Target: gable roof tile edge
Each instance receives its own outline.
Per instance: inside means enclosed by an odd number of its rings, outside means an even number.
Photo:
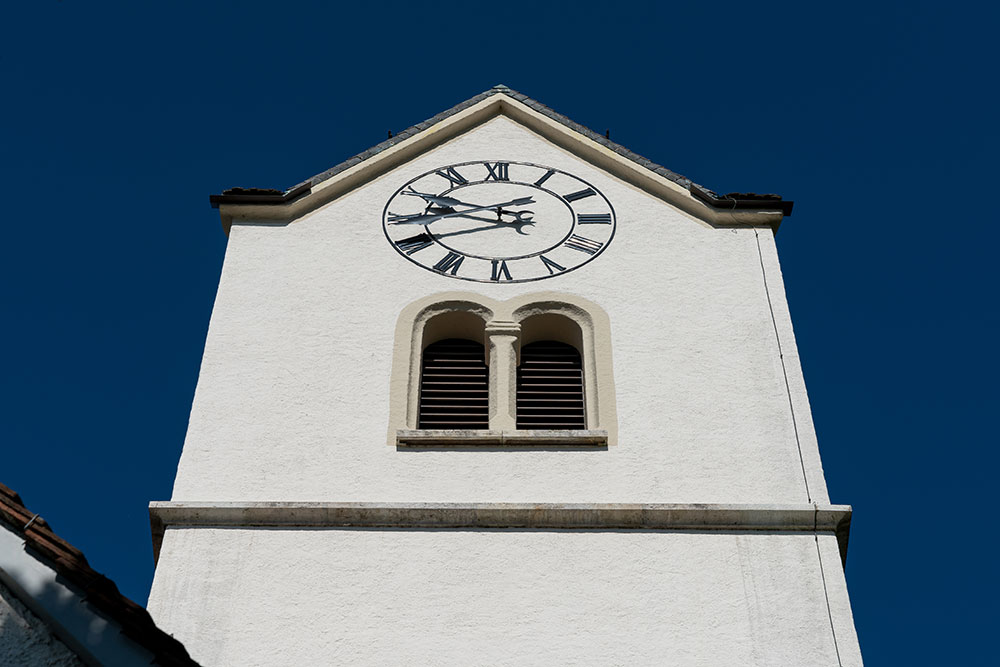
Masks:
[[[623,157],[689,190],[694,197],[713,208],[728,210],[745,209],[778,209],[785,216],[791,216],[794,201],[784,201],[778,194],[734,193],[720,195],[646,158],[576,122],[533,99],[504,85],[496,85],[488,90],[464,101],[422,122],[412,126],[352,157],[286,190],[254,188],[230,188],[217,195],[210,195],[210,203],[214,209],[224,204],[280,205],[310,193],[312,188],[401,142],[463,111],[496,94],[504,94],[552,120],[578,133]]]
[[[18,494],[5,485],[0,484],[0,523],[24,540],[26,549],[49,564],[62,577],[73,586],[85,593],[87,602],[103,615],[121,627],[122,633],[154,655],[156,664],[173,667],[197,667],[198,663],[191,658],[182,643],[159,628],[144,608],[121,594],[113,581],[93,569],[82,552],[57,535],[43,518],[26,507]]]

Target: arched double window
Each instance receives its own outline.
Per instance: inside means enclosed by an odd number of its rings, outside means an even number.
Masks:
[[[616,423],[610,361],[610,328],[605,314],[594,304],[568,295],[537,295],[498,302],[477,295],[450,294],[413,303],[399,317],[392,383],[394,399],[390,416],[390,441],[399,446],[551,445],[602,446],[612,445]]]

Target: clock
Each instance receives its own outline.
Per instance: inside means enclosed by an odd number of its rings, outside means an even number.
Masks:
[[[597,188],[580,178],[562,170],[529,163],[506,161],[473,161],[435,168],[405,183],[390,197],[383,211],[383,227],[387,240],[400,255],[424,268],[450,278],[489,283],[513,283],[552,278],[581,267],[603,253],[615,235],[616,217],[610,202]]]

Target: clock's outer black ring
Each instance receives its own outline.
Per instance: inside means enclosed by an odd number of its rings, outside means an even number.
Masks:
[[[564,275],[584,266],[603,253],[611,243],[617,230],[617,216],[611,203],[604,193],[589,182],[569,172],[544,165],[518,161],[481,159],[445,165],[431,169],[409,180],[396,190],[388,199],[383,209],[382,218],[383,233],[390,246],[402,257],[425,270],[449,278],[488,284],[511,284],[537,281]],[[483,164],[489,162],[503,162],[533,167],[567,175],[589,187],[606,202],[611,213],[612,219],[612,228],[607,240],[599,250],[579,264],[558,273],[529,278],[499,281],[455,275],[434,269],[414,259],[399,248],[388,234],[386,219],[389,205],[401,191],[411,184],[431,174],[446,168],[464,166],[472,164]],[[569,205],[565,198],[540,186],[535,186],[539,189],[550,193]],[[573,230],[578,226],[577,217],[574,211]],[[446,247],[432,237],[437,246]],[[479,257],[459,253],[465,256],[484,259]]]

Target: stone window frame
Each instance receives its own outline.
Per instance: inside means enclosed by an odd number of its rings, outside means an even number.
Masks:
[[[526,294],[503,301],[468,292],[445,292],[422,298],[406,306],[401,312],[396,325],[390,386],[390,413],[387,444],[401,448],[422,447],[544,447],[602,448],[617,445],[617,417],[612,365],[610,321],[605,311],[595,303],[578,296],[553,292]],[[426,346],[438,340],[454,337],[483,341],[489,372],[489,428],[484,430],[437,430],[417,428],[422,353]],[[547,339],[571,343],[580,352],[583,368],[584,402],[587,428],[582,430],[519,430],[516,426],[516,373],[521,343]]]

